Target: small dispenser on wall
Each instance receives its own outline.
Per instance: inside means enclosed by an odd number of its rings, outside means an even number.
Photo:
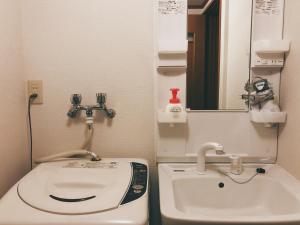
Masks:
[[[186,123],[187,121],[187,113],[181,103],[179,98],[178,97],[178,92],[181,90],[177,88],[171,88],[172,96],[173,97],[169,100],[169,104],[167,104],[165,109],[163,110],[158,110],[158,122],[161,123],[165,123],[173,125],[177,123]]]

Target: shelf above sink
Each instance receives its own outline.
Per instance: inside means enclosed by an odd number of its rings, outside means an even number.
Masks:
[[[264,112],[250,111],[250,120],[255,123],[272,124],[284,123],[286,122],[287,114],[286,112]]]

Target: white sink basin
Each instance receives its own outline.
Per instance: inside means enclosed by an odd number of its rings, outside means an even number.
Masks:
[[[242,181],[246,180],[253,175],[258,167],[262,167],[266,169],[266,174],[260,174],[248,183],[244,184],[238,184],[234,182],[226,176],[218,172],[218,169],[229,170],[226,166],[215,165],[209,166],[206,175],[201,175],[197,174],[195,164],[159,164],[159,171],[160,203],[163,225],[216,224],[300,224],[300,182],[280,167],[276,165],[250,165],[245,168],[245,172],[240,176],[234,176],[238,181]]]

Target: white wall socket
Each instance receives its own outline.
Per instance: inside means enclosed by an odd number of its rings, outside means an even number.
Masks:
[[[41,80],[28,80],[28,97],[32,95],[33,94],[38,94],[38,97],[33,100],[32,103],[35,104],[42,104],[43,102],[43,81]]]

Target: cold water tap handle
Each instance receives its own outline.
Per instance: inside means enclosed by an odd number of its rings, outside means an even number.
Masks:
[[[105,104],[106,102],[107,94],[105,93],[97,93],[96,96],[97,100],[97,103],[101,106]]]

